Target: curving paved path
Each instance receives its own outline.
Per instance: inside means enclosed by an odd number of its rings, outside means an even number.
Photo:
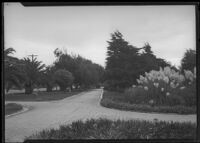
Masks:
[[[15,102],[30,108],[30,110],[26,112],[9,117],[5,117],[5,136],[6,142],[23,142],[24,138],[34,133],[43,129],[50,128],[57,128],[63,124],[68,124],[79,119],[85,120],[91,118],[97,118],[101,117],[115,120],[118,119],[122,119],[126,120],[130,119],[151,120],[153,121],[156,117],[159,120],[170,121],[174,121],[183,122],[188,121],[196,123],[196,115],[187,115],[165,114],[157,114],[143,113],[127,111],[123,111],[102,107],[99,103],[102,92],[102,89],[96,89],[91,91],[78,94],[58,101],[40,102]]]

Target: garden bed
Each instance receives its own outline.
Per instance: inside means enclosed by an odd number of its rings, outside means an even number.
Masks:
[[[23,106],[19,104],[13,103],[9,103],[5,105],[5,115],[9,115],[17,112],[22,110],[23,108]]]
[[[126,99],[126,96],[123,95],[123,93],[113,92],[108,91],[104,91],[103,97],[100,103],[103,106],[108,108],[112,108],[117,109],[129,111],[147,112],[149,113],[153,112],[162,113],[168,113],[185,114],[196,114],[196,108],[194,107],[189,107],[181,105],[173,106],[152,106],[145,104],[135,104],[129,102],[131,101]]]
[[[114,121],[106,119],[100,119],[92,119],[85,121],[87,122],[79,121],[73,122],[72,124],[68,125],[63,125],[58,129],[47,129],[40,132],[38,132],[25,139],[30,139],[196,139],[196,124],[188,123],[169,122],[159,121],[161,122],[156,121],[152,122],[148,121],[132,120],[127,121],[119,120]]]
[[[54,91],[50,92],[43,91],[39,92],[36,95],[35,93],[31,94],[19,93],[14,93],[5,95],[5,100],[8,101],[44,101],[59,100],[64,99],[64,98],[72,96],[80,93],[84,91],[82,90],[75,90],[71,92]]]

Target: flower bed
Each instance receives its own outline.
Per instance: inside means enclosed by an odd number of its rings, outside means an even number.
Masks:
[[[122,93],[106,91],[104,91],[103,97],[100,103],[103,106],[108,108],[112,108],[121,110],[130,111],[145,112],[152,113],[150,112],[164,113],[168,113],[185,114],[196,114],[196,107],[194,106],[190,107],[182,106],[184,105],[168,106],[152,106],[148,104],[142,103],[133,103],[132,101],[133,99],[126,96]]]
[[[194,68],[194,72],[189,71],[185,70],[183,74],[179,73],[174,70],[169,68],[170,67],[165,67],[164,69],[160,68],[160,69],[161,70],[157,71],[152,70],[151,72],[147,73],[145,73],[145,76],[140,76],[140,77],[137,81],[139,86],[133,87],[126,90],[125,93],[127,96],[131,96],[135,98],[134,96],[143,96],[145,100],[144,99],[145,103],[153,104],[158,105],[167,105],[172,106],[176,105],[191,106],[195,106],[196,104],[196,68]],[[143,89],[138,89],[138,88],[142,88]],[[143,90],[145,91],[140,91]]]
[[[156,71],[152,70],[151,72],[145,74],[145,76],[141,76],[137,79],[138,85],[134,85],[126,90],[122,93],[108,91],[104,92],[103,98],[101,101],[101,105],[107,107],[111,108],[115,108],[125,110],[139,111],[146,112],[160,112],[167,113],[190,114],[196,114],[196,68],[194,68],[194,72],[189,71],[185,70],[183,74],[167,67],[163,68],[165,69],[160,68],[160,70]]]

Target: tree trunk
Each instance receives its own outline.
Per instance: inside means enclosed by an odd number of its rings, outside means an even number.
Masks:
[[[25,88],[25,94],[32,94],[33,90],[32,87],[28,86],[26,87]]]
[[[66,89],[66,87],[60,86],[60,91],[65,91]]]
[[[52,92],[52,87],[48,85],[47,86],[46,91],[48,92]]]
[[[12,87],[10,83],[9,85],[9,82],[6,82],[5,87],[7,93],[8,93],[11,87]]]
[[[33,90],[32,86],[29,82],[29,84],[25,84],[25,94],[32,94]]]

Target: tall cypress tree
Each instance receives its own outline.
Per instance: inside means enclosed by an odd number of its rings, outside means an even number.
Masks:
[[[126,88],[132,86],[132,84],[137,84],[136,79],[141,75],[152,70],[159,70],[159,67],[164,67],[169,65],[166,61],[160,58],[158,58],[154,55],[150,45],[147,43],[141,48],[138,48],[131,45],[126,41],[123,39],[123,35],[118,31],[117,31],[112,34],[111,35],[111,39],[112,40],[108,41],[109,46],[107,48],[106,69],[105,67],[105,81],[106,81],[104,86],[106,90],[122,91]],[[143,53],[139,54],[139,52],[142,48],[145,51]]]

